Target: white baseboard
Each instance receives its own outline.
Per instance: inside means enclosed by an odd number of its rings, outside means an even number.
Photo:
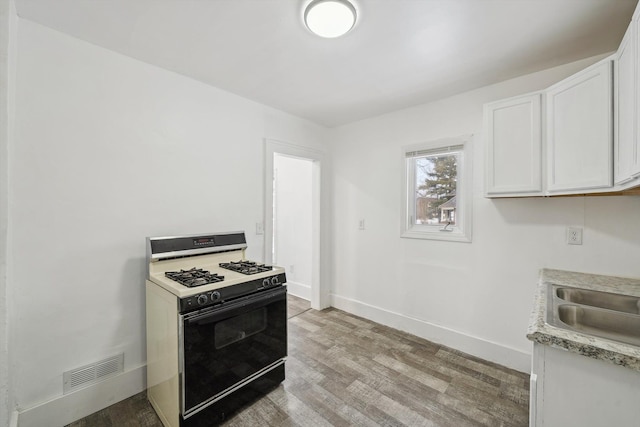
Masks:
[[[393,328],[410,333],[438,344],[447,346],[477,357],[484,359],[524,373],[529,373],[531,364],[531,354],[472,336],[441,326],[410,317],[348,298],[333,294],[331,296],[332,306],[345,311]]]
[[[306,300],[311,300],[311,289],[310,285],[307,285],[291,281],[287,281],[287,289],[288,293]]]
[[[97,383],[93,385],[53,399],[49,401],[18,412],[17,427],[40,427],[44,426],[57,427],[62,427],[136,394],[146,389],[146,364]]]

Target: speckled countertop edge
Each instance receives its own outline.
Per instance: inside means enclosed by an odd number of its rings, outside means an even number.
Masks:
[[[549,284],[623,294],[636,296],[640,296],[640,279],[634,279],[590,274],[548,269],[541,269],[540,277],[527,332],[527,338],[541,344],[570,351],[591,358],[605,361],[635,370],[640,372],[640,347],[608,340],[574,331],[559,328],[545,323],[547,304],[547,289]]]

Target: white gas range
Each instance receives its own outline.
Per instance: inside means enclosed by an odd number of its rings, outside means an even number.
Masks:
[[[222,421],[231,413],[278,385],[284,378],[284,365],[287,352],[286,304],[285,269],[245,260],[246,241],[244,231],[198,235],[147,238],[148,277],[146,282],[147,304],[147,366],[148,398],[165,426],[210,426]]]

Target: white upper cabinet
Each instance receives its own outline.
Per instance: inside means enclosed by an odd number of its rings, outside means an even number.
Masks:
[[[539,93],[530,94],[486,104],[484,109],[486,142],[485,161],[485,196],[490,197],[506,197],[549,196],[634,191],[640,187],[640,3],[616,54],[603,60]]]
[[[612,152],[613,141],[612,116],[612,62],[608,58],[574,75],[547,89],[546,94],[546,114],[547,178],[547,192],[551,194],[582,192],[611,187],[613,175]]]
[[[486,143],[485,160],[485,196],[490,197],[515,197],[591,193],[611,191],[613,182],[613,102],[613,55],[539,93],[530,94],[486,104],[484,110]],[[630,91],[622,102],[634,102],[634,92]],[[630,125],[619,122],[627,129]]]
[[[505,197],[517,195],[525,195],[534,196],[543,194],[542,179],[542,134],[541,111],[541,97],[540,93],[535,93],[492,103],[485,105],[484,109],[486,136],[486,163],[485,192],[488,197]]]
[[[637,156],[636,114],[636,60],[635,56],[636,32],[636,26],[634,22],[629,27],[616,54],[614,65],[614,113],[615,127],[614,150],[614,180],[616,184],[624,184],[632,180]]]
[[[634,89],[636,94],[634,107],[633,120],[635,124],[635,138],[633,139],[631,152],[632,162],[630,169],[631,174],[640,180],[640,92],[640,85],[637,80],[640,76],[640,31],[638,23],[640,19],[640,4],[636,10],[633,20],[630,26],[631,39],[633,40],[632,47],[633,52],[634,72],[633,77],[635,85]]]

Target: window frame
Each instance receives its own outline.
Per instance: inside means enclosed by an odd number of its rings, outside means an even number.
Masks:
[[[446,138],[402,147],[403,174],[402,187],[403,198],[402,203],[402,215],[401,238],[407,238],[463,242],[470,243],[472,239],[472,135],[465,135],[456,137]],[[460,151],[461,155],[458,160],[456,170],[456,195],[457,199],[456,214],[456,226],[450,226],[443,232],[443,225],[415,224],[413,218],[415,214],[416,193],[415,160],[413,159],[430,155],[451,153]]]

